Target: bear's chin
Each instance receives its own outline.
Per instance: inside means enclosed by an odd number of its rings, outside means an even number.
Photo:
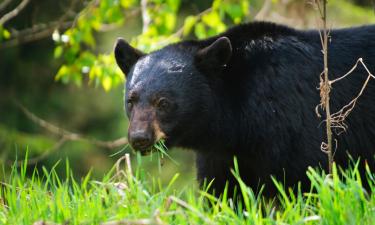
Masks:
[[[146,150],[140,151],[140,154],[143,156],[147,156],[151,154],[152,150],[151,148]]]
[[[131,147],[133,152],[135,153],[139,152],[142,156],[146,156],[151,154],[153,151],[153,145],[149,147],[143,149],[135,148],[132,146]]]

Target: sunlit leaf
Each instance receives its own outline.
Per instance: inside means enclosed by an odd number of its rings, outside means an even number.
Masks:
[[[3,36],[5,39],[9,39],[11,37],[11,33],[6,29],[3,29]]]
[[[62,55],[63,51],[63,46],[59,45],[61,46],[57,46],[54,51],[54,57],[57,58],[58,58]]]
[[[102,81],[102,85],[105,91],[109,91],[112,87],[112,81],[110,77],[106,76],[105,76]]]
[[[205,27],[203,23],[199,23],[195,26],[195,30],[194,31],[196,36],[201,39],[207,37],[206,31]]]
[[[186,36],[190,33],[195,24],[197,20],[195,16],[188,16],[185,20],[183,30],[183,35]]]

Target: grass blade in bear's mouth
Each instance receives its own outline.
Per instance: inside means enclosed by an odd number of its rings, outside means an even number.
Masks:
[[[178,165],[180,164],[176,161],[167,153],[168,149],[165,145],[165,141],[164,140],[160,140],[154,144],[152,148],[152,150],[156,150],[156,151],[161,153],[161,155],[162,159],[164,155],[177,165]]]

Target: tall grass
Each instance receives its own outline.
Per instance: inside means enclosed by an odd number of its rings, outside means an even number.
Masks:
[[[174,188],[174,183],[179,177],[178,173],[172,177],[168,185],[164,187],[158,181],[147,183],[145,176],[139,169],[133,171],[128,163],[128,158],[124,157],[101,181],[90,179],[90,173],[79,181],[75,179],[67,161],[66,166],[66,178],[61,179],[55,169],[59,163],[50,169],[34,170],[31,176],[27,177],[27,161],[20,167],[13,166],[11,175],[2,181],[0,192],[0,224],[7,224],[137,224],[375,224],[375,200],[374,195],[365,191],[362,184],[362,179],[366,179],[370,185],[370,189],[374,190],[374,177],[367,168],[368,177],[360,178],[357,165],[345,171],[340,170],[334,165],[332,176],[328,177],[322,172],[312,169],[307,170],[307,174],[312,184],[312,193],[297,192],[284,188],[281,182],[274,181],[279,193],[276,199],[268,199],[254,193],[242,180],[239,174],[240,169],[235,162],[233,173],[238,182],[238,189],[243,199],[236,205],[225,191],[219,200],[206,191],[190,187],[180,190]]]

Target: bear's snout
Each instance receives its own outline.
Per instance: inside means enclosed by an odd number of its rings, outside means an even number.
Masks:
[[[140,127],[129,129],[128,136],[129,142],[134,149],[137,150],[144,151],[150,148],[154,143],[153,133],[151,129],[148,129],[148,126],[140,126]]]
[[[156,117],[155,112],[153,108],[139,107],[134,107],[132,115],[129,122],[130,123],[128,131],[128,138],[129,142],[133,149],[145,154],[150,152],[151,148],[154,144],[156,142],[167,137],[162,130],[159,122]]]

